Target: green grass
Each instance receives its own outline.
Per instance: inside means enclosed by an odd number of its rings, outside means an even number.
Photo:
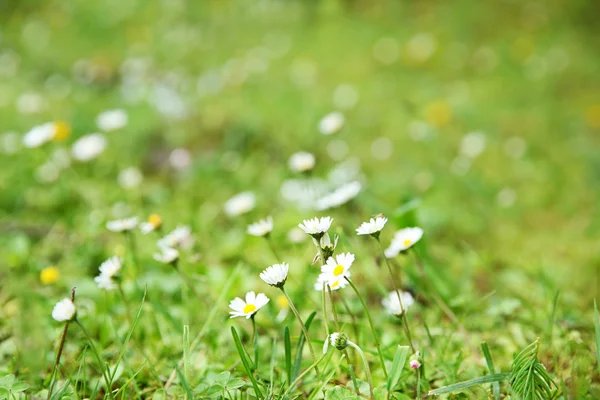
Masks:
[[[317,251],[309,239],[293,244],[287,233],[304,219],[328,215],[335,219],[329,233],[340,235],[336,253],[353,252],[352,279],[370,311],[389,375],[386,379],[362,303],[349,286],[333,294],[341,328],[368,358],[376,398],[412,399],[436,389],[449,398],[497,398],[513,392],[509,379],[516,356],[539,338],[529,365],[547,372],[557,399],[600,398],[597,340],[598,257],[600,178],[600,88],[596,5],[592,2],[517,3],[361,1],[140,1],[102,2],[77,0],[69,2],[12,1],[0,6],[0,398],[18,392],[46,397],[63,325],[51,319],[52,307],[75,287],[78,317],[99,353],[100,363],[80,327],[70,325],[53,390],[54,398],[174,398],[254,398],[256,393],[278,399],[302,373],[306,373],[289,394],[301,398],[344,398],[355,392],[350,372],[355,371],[360,393],[369,397],[365,367],[353,348],[346,355],[331,349],[315,368],[298,321],[279,299],[281,293],[258,278],[261,270],[281,260],[291,264],[286,290],[308,327],[317,359],[328,328],[334,332],[330,303],[324,316],[321,293],[312,289],[320,267],[310,264]],[[311,176],[324,179],[341,163],[359,166],[360,194],[348,204],[322,212],[300,208],[281,197],[282,182],[304,177],[288,170],[288,158],[297,151],[312,152],[317,161]],[[390,218],[380,237],[385,248],[398,228],[420,226],[426,232],[414,251],[391,260],[395,275],[417,300],[406,314],[413,341],[423,360],[419,374],[408,367],[407,340],[402,322],[387,315],[380,301],[394,287],[375,240],[355,235],[355,227],[379,212]],[[69,150],[75,139],[98,130],[94,121],[99,112],[115,108],[125,109],[130,121],[124,129],[106,134],[108,145],[103,155],[88,163],[73,162],[52,182],[40,182],[37,170],[59,149]],[[62,119],[73,127],[68,140],[6,153],[13,130],[20,136],[36,125]],[[180,225],[190,225],[195,246],[182,252],[178,272],[153,260],[157,238]],[[316,130],[320,117],[340,107],[333,95],[341,85],[350,85],[359,96],[355,105],[342,111],[347,119],[342,132],[326,137]],[[132,214],[144,220],[154,212],[164,219],[161,233],[134,233],[135,251],[127,236],[105,230],[105,222]],[[251,290],[264,293],[272,300],[256,314],[257,340],[253,345],[251,320],[229,318],[228,302]],[[94,281],[100,263],[114,255],[124,255],[123,296],[98,289]],[[225,201],[244,190],[256,193],[256,207],[247,214],[230,218],[222,211]],[[161,114],[154,103],[168,86],[186,107],[182,118]],[[247,225],[271,214],[275,221],[271,244],[246,234]],[[473,159],[460,152],[469,132],[482,132],[486,148]],[[118,183],[119,172],[133,165],[144,174],[142,184],[126,190]],[[191,154],[191,165],[179,172],[167,160],[174,148],[186,148]],[[198,92],[198,79],[216,71],[224,82],[213,94]],[[45,105],[35,113],[22,112],[27,93],[38,93]],[[53,264],[61,274],[52,285],[41,284],[40,271]],[[433,51],[422,60],[414,55],[433,39]],[[373,54],[399,55],[387,65]]]

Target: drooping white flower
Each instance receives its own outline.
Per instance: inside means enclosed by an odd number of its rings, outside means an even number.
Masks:
[[[53,122],[49,122],[41,125],[36,126],[26,133],[23,138],[23,145],[28,148],[33,148],[38,147],[52,140],[54,136],[55,130],[55,126]]]
[[[80,137],[73,145],[71,149],[74,160],[75,159],[82,162],[87,162],[97,157],[105,150],[107,143],[105,136],[99,133],[94,133]]]
[[[280,264],[275,264],[267,268],[262,272],[260,274],[260,278],[268,284],[277,287],[283,287],[287,279],[289,269],[289,265],[286,263],[282,263]]]
[[[100,265],[99,270],[101,274],[109,277],[113,277],[121,270],[122,266],[122,259],[117,256],[113,256],[105,261]]]
[[[273,220],[270,216],[265,219],[262,219],[252,224],[248,225],[247,230],[248,234],[255,236],[265,236],[269,234],[273,229]]]
[[[414,303],[414,299],[412,295],[408,292],[400,291],[400,297],[402,301],[401,305],[396,291],[393,291],[388,294],[388,296],[382,299],[382,304],[387,312],[391,315],[398,316],[402,315],[403,311],[407,311]]]
[[[303,220],[303,223],[301,223],[297,226],[301,229],[306,233],[312,236],[321,236],[328,231],[334,219],[330,217],[324,217],[320,218],[316,217],[308,220]]]
[[[129,218],[121,219],[107,222],[106,227],[109,230],[115,232],[123,232],[130,231],[134,229],[138,226],[138,217],[131,217]]]
[[[146,222],[141,223],[139,226],[143,234],[147,234],[154,231],[158,229],[162,226],[162,219],[160,215],[156,214],[151,214]]]
[[[177,249],[165,247],[160,248],[161,252],[159,253],[155,253],[153,256],[154,260],[166,264],[170,264],[175,262],[179,257],[179,252]]]
[[[102,131],[108,132],[120,129],[126,126],[128,122],[128,118],[127,114],[124,110],[120,109],[115,109],[113,110],[108,110],[103,112],[96,117],[96,123],[98,128]]]
[[[354,181],[349,183],[348,183],[341,186],[317,200],[315,203],[315,209],[320,210],[326,210],[332,208],[338,207],[348,202],[353,199],[359,194],[362,187],[359,181]]]
[[[98,286],[98,288],[109,291],[115,290],[117,288],[117,284],[114,282],[112,277],[101,273],[97,276],[94,279]]]
[[[331,112],[323,117],[318,124],[318,128],[320,132],[324,135],[330,135],[339,132],[343,127],[345,120],[345,118],[343,114],[339,112]]]
[[[423,234],[423,230],[418,227],[411,227],[402,229],[396,232],[393,238],[389,247],[385,251],[385,256],[388,258],[392,258],[398,255],[402,251],[404,251],[411,247],[415,244],[422,238]]]
[[[229,216],[237,216],[248,212],[252,210],[255,206],[256,199],[254,194],[251,192],[242,192],[229,199],[224,206],[225,213]]]
[[[332,283],[338,280],[344,280],[345,276],[350,276],[350,269],[355,259],[354,254],[348,252],[340,254],[335,257],[328,257],[326,264],[321,267],[321,273],[328,282]]]
[[[52,313],[52,318],[59,322],[70,321],[74,319],[76,314],[76,307],[72,300],[68,298],[64,298],[64,299],[58,302],[54,307]]]
[[[157,246],[160,248],[177,248],[188,249],[192,247],[194,240],[191,234],[191,228],[188,226],[179,226],[164,237],[157,242]]]
[[[387,222],[387,218],[383,217],[379,217],[375,218],[371,218],[369,222],[364,222],[356,229],[357,235],[371,235],[378,234],[383,228]]]
[[[313,169],[315,164],[315,158],[313,154],[306,152],[297,152],[291,156],[288,162],[289,167],[292,171],[297,172],[305,172]]]
[[[323,354],[326,354],[328,349],[329,345],[339,350],[343,350],[351,343],[348,339],[347,335],[341,332],[335,332],[330,334],[328,338],[324,341]]]
[[[260,292],[257,296],[254,291],[249,291],[245,297],[245,302],[242,298],[237,297],[229,303],[229,307],[234,311],[230,311],[231,318],[240,317],[245,317],[248,319],[254,315],[259,309],[266,305],[269,301],[268,297],[264,294]]]

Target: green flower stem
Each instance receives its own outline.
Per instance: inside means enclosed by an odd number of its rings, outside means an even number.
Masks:
[[[325,283],[323,283],[322,286],[322,300],[323,318],[323,322],[325,329],[326,336],[324,337],[328,338],[330,333],[329,332],[329,328],[327,319],[327,315],[326,294],[326,290]]]
[[[130,314],[130,310],[128,301],[123,290],[120,280],[117,284],[118,290],[123,302],[126,309],[126,316],[128,321],[131,326],[132,323],[132,319]]]
[[[402,313],[403,326],[410,346],[413,353],[415,352],[415,348],[412,342],[412,338],[406,315],[406,311],[403,305],[401,296],[400,291],[396,283],[395,278],[390,264],[385,254],[385,251],[380,240],[377,236],[376,238],[382,253],[383,257],[385,260],[391,279],[393,285],[398,297],[400,306]]]
[[[371,328],[380,360],[384,374],[384,375],[387,380],[388,375],[384,360],[383,354],[381,350],[381,346],[377,332],[376,332],[374,324],[369,312],[368,308],[363,298],[354,284],[349,277],[344,277],[348,282],[356,294],[360,301],[364,309],[368,319],[369,324]]]
[[[357,343],[358,341],[359,335],[357,318],[351,310],[347,302],[344,297],[344,296],[340,295],[339,297],[345,310],[350,317],[351,317],[354,333],[356,337]]]
[[[326,353],[325,353],[317,360],[303,372],[291,383],[281,397],[281,398],[285,400],[289,394],[292,389],[314,368],[315,370],[317,369],[317,365],[326,357]]]
[[[370,399],[374,399],[373,387],[372,383],[372,379],[368,362],[364,353],[360,348],[359,346],[352,342],[353,341],[347,340],[347,344],[355,349],[359,354],[363,362],[365,368],[365,372],[367,376],[367,381],[369,385],[370,397]]]
[[[270,249],[274,256],[277,264],[281,262],[281,260],[276,250],[270,234],[268,234],[264,236]]]
[[[298,320],[300,324],[302,330],[304,334],[314,363],[316,363],[317,359],[313,348],[310,336],[307,329],[306,329],[305,325],[291,299],[283,287],[280,288],[280,289],[286,298],[291,309],[294,314]],[[320,376],[319,368],[315,365],[315,370],[318,376]]]
[[[77,318],[73,321],[77,323],[83,332],[90,344],[90,346],[97,360],[107,387],[106,389],[109,396],[112,400],[114,397],[111,388],[111,382],[106,372],[106,366],[102,360],[95,346],[91,337],[88,332]]]
[[[70,320],[65,323],[65,324],[59,345],[55,362],[52,372],[51,379],[51,385],[48,392],[47,400],[49,400],[51,397],[56,380],[55,379],[63,350],[67,335]]]
[[[177,273],[178,273],[188,288],[194,295],[197,298],[201,300],[204,298],[200,296],[200,295],[195,289],[194,285],[190,277],[183,271],[179,265],[178,259],[177,261],[173,262],[172,264]]]
[[[259,351],[258,342],[258,338],[255,317],[256,314],[252,314],[251,318],[252,322],[253,330],[252,340],[254,353],[254,364],[257,368],[258,366]]]

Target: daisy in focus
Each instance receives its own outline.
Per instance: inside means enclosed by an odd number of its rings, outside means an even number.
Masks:
[[[140,229],[143,234],[147,234],[156,230],[160,229],[162,225],[162,219],[160,215],[156,214],[151,214],[146,222],[141,223],[139,226]]]
[[[401,316],[404,311],[408,311],[408,308],[414,304],[414,299],[412,295],[408,292],[400,291],[400,296],[403,304],[401,304],[396,291],[392,291],[386,297],[382,299],[382,304],[388,314],[395,316]]]
[[[256,200],[255,195],[251,192],[243,192],[231,198],[225,203],[224,207],[225,213],[229,216],[236,216],[247,213],[252,210],[255,206]]]
[[[336,277],[332,277],[324,274],[320,274],[317,279],[314,285],[314,289],[318,291],[322,291],[323,289],[327,290],[327,285],[333,291],[341,289],[348,285],[348,281],[344,277],[346,276]]]
[[[304,152],[297,152],[291,156],[288,162],[289,169],[295,172],[305,172],[309,171],[313,169],[315,165],[315,158],[312,153]]]
[[[260,278],[265,282],[270,285],[275,287],[282,288],[286,282],[289,269],[289,265],[286,263],[279,264],[275,264],[267,268],[262,272],[260,274]]]
[[[247,230],[248,234],[259,237],[267,236],[273,229],[273,220],[270,216],[252,224],[248,225]]]
[[[315,217],[315,218],[308,220],[303,220],[303,223],[299,224],[298,227],[308,234],[316,238],[320,239],[328,230],[333,222],[333,218],[329,217],[325,217],[319,218]]]
[[[388,221],[386,217],[375,217],[377,218],[371,218],[369,222],[364,222],[356,229],[357,235],[370,235],[378,237],[380,232]]]
[[[326,264],[321,267],[321,274],[324,280],[328,283],[333,283],[338,280],[343,280],[346,276],[350,277],[350,269],[355,259],[354,254],[350,253],[343,253],[333,257],[328,257]]]
[[[231,318],[240,317],[246,317],[246,319],[251,319],[258,310],[266,305],[269,301],[268,297],[264,294],[260,292],[257,296],[254,291],[249,291],[246,295],[244,300],[238,297],[230,302],[229,307],[234,311],[230,311]]]
[[[402,229],[396,232],[393,238],[389,247],[385,251],[385,256],[388,258],[392,258],[398,255],[399,253],[408,249],[418,242],[423,236],[423,230],[418,227],[411,227]]]
[[[75,305],[72,300],[68,298],[64,298],[64,299],[58,302],[53,309],[52,314],[52,318],[59,322],[71,321],[75,318],[76,314],[76,309]]]
[[[106,227],[109,231],[116,232],[125,232],[130,231],[134,229],[138,226],[138,217],[131,217],[129,218],[115,220],[107,222]]]

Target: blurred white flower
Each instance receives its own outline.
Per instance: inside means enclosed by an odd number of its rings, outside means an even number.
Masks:
[[[107,222],[106,227],[109,230],[115,232],[121,232],[130,231],[134,229],[138,226],[138,217],[131,217],[129,218],[121,219]]]
[[[159,247],[161,251],[160,253],[155,253],[153,256],[154,260],[155,260],[162,263],[169,264],[174,263],[179,257],[179,251],[176,249],[165,247]]]
[[[169,162],[172,167],[177,170],[182,170],[189,166],[191,162],[191,157],[190,153],[187,149],[183,148],[176,148],[170,153],[169,158]]]
[[[306,152],[297,152],[291,156],[288,162],[289,167],[292,171],[297,172],[305,172],[313,169],[315,165],[315,158],[313,154]]]
[[[393,291],[388,294],[388,296],[382,299],[382,304],[387,312],[387,313],[391,315],[398,316],[402,315],[403,311],[407,311],[414,303],[414,299],[412,295],[408,292],[400,291],[401,304],[398,297],[398,293],[395,291]]]
[[[306,233],[312,236],[322,236],[326,232],[327,232],[333,222],[333,218],[329,217],[324,217],[320,218],[316,217],[308,220],[303,220],[303,223],[301,223],[297,226],[301,229]]]
[[[320,121],[318,125],[318,131],[324,135],[330,135],[338,132],[344,127],[345,118],[343,114],[339,112],[333,112],[324,116]]]
[[[392,258],[398,255],[402,251],[406,250],[411,247],[415,244],[422,238],[423,234],[423,230],[418,227],[408,227],[400,230],[396,232],[393,238],[389,247],[385,251],[385,256],[388,258]]]
[[[101,274],[97,276],[94,279],[97,284],[98,288],[101,289],[109,291],[115,290],[117,288],[117,284],[114,282],[112,277],[107,275]]]
[[[148,219],[147,222],[144,222],[139,225],[140,229],[143,234],[147,234],[158,229],[162,226],[162,219],[160,215],[156,214],[151,214]]]
[[[118,176],[118,182],[121,187],[125,189],[130,189],[138,187],[141,183],[143,179],[143,175],[139,169],[135,167],[128,167],[120,172]]]
[[[46,100],[44,99],[42,95],[36,92],[29,92],[22,94],[18,97],[16,106],[18,110],[21,114],[35,114],[40,112],[46,108],[47,106]]]
[[[247,230],[248,234],[255,236],[265,236],[269,234],[273,229],[273,220],[270,216],[265,219],[262,219],[255,223],[248,225]]]
[[[36,126],[26,133],[23,138],[23,145],[28,148],[33,148],[38,147],[52,140],[54,136],[55,130],[55,126],[53,122],[49,122],[42,125]]]
[[[117,256],[113,256],[105,261],[100,265],[99,270],[101,274],[109,277],[113,277],[121,270],[122,266],[122,259]]]
[[[263,281],[272,286],[279,287],[283,287],[287,279],[289,268],[289,264],[285,263],[271,265],[260,273],[260,277]]]
[[[485,135],[480,132],[471,132],[463,137],[460,146],[460,153],[465,156],[471,158],[475,158],[481,154],[484,151],[486,143]]]
[[[72,155],[76,160],[84,162],[89,161],[99,156],[103,152],[106,147],[107,143],[105,136],[99,133],[95,133],[83,136],[76,141],[72,146]]]
[[[107,132],[114,131],[122,128],[126,126],[128,122],[128,115],[124,110],[120,109],[115,109],[113,110],[108,110],[103,112],[96,117],[96,124],[98,128],[102,131]]]
[[[248,319],[254,315],[259,309],[266,305],[269,301],[268,297],[264,294],[260,292],[257,296],[254,291],[249,291],[245,297],[245,302],[242,298],[237,297],[229,303],[229,307],[234,311],[230,311],[231,318],[240,317],[245,317]]]
[[[371,235],[378,234],[383,228],[387,222],[387,218],[383,217],[379,217],[375,218],[371,218],[369,222],[364,222],[356,229],[357,235]]]
[[[294,227],[288,231],[287,236],[288,240],[292,243],[298,243],[303,242],[306,238],[305,233],[300,229],[296,227]]]
[[[315,206],[316,210],[326,210],[332,208],[338,207],[348,202],[354,198],[358,195],[361,189],[361,185],[359,181],[354,181],[347,184],[345,184],[339,187],[332,192],[324,196],[316,201]]]
[[[53,319],[60,322],[69,321],[74,320],[76,313],[76,309],[75,305],[71,299],[65,298],[57,303],[53,309],[52,314]]]
[[[177,248],[188,249],[192,247],[194,241],[191,235],[191,228],[188,226],[179,226],[164,237],[157,242],[157,246],[160,248]]]
[[[228,216],[237,216],[248,212],[252,210],[255,206],[256,201],[255,196],[252,192],[243,192],[231,198],[225,203],[224,208],[225,211]]]
[[[49,183],[53,182],[57,180],[60,174],[60,170],[54,163],[48,162],[39,166],[36,171],[35,175],[37,180],[42,183]]]

